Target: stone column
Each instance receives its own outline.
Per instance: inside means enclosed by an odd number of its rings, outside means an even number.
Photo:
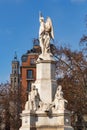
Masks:
[[[38,89],[38,91],[40,95],[41,100],[45,103],[51,103],[53,101],[55,93],[57,87],[57,83],[55,79],[55,61],[49,60],[39,60],[41,61],[37,61],[36,66],[37,70],[36,71],[36,80],[35,84]]]

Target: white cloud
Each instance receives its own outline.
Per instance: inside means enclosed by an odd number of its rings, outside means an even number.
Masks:
[[[56,3],[62,1],[60,0],[51,0],[51,2]]]
[[[25,0],[0,0],[0,3],[20,3],[24,1]]]
[[[71,2],[77,2],[81,3],[82,2],[86,2],[87,0],[71,0]]]
[[[86,2],[87,0],[68,0],[71,2],[75,3],[79,3]],[[64,1],[66,0],[50,0],[53,2],[59,2]]]

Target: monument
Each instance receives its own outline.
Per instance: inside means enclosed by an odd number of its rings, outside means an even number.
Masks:
[[[52,22],[50,18],[48,17],[45,23],[44,18],[41,14],[39,20],[40,20],[39,39],[41,50],[42,53],[39,56],[36,63],[36,80],[33,84],[32,82],[31,91],[28,95],[28,100],[25,105],[25,109],[23,110],[21,114],[22,124],[21,128],[18,130],[73,130],[72,126],[71,128],[70,112],[67,110],[66,109],[66,105],[68,102],[63,97],[62,86],[58,85],[57,87],[57,83],[55,79],[55,66],[56,62],[55,59],[51,53],[50,48],[50,41],[55,38],[54,37]]]

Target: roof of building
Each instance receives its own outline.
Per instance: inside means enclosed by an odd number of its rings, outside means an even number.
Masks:
[[[21,60],[23,62],[25,62],[27,59],[29,55],[37,55],[41,53],[41,50],[39,45],[34,45],[32,49],[28,50],[27,51],[26,53],[22,55]]]

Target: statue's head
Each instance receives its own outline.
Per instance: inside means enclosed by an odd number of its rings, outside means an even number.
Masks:
[[[59,84],[57,90],[61,91],[62,90],[62,86],[60,85]]]
[[[40,22],[44,22],[44,17],[40,16]]]

